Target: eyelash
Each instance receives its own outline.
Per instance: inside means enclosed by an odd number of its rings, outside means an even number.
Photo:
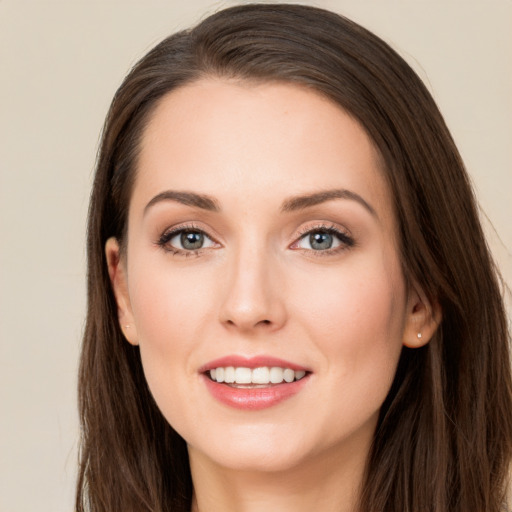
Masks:
[[[192,223],[193,224],[181,225],[166,231],[160,236],[156,243],[160,247],[166,252],[171,254],[174,256],[179,256],[188,257],[197,256],[205,249],[203,248],[192,250],[183,250],[169,245],[170,240],[181,233],[189,231],[203,234],[206,237],[216,243],[218,243],[202,229]]]
[[[299,250],[304,251],[316,257],[323,257],[333,255],[356,246],[353,238],[333,225],[319,224],[321,225],[310,226],[301,230],[296,239],[289,247],[297,244],[308,236],[315,232],[326,233],[334,236],[340,241],[340,246],[333,249],[331,248],[323,250],[306,249],[302,248],[294,248],[294,250]],[[176,227],[166,231],[160,236],[156,243],[162,250],[175,256],[191,257],[200,255],[206,248],[202,248],[194,250],[185,250],[176,248],[169,244],[170,240],[182,233],[187,231],[200,233],[213,242],[218,243],[215,239],[207,234],[204,230],[193,224],[189,224]]]
[[[332,235],[338,239],[340,243],[339,247],[322,250],[304,249],[298,248],[295,250],[302,250],[307,252],[314,257],[327,257],[352,248],[356,245],[355,240],[349,235],[332,224],[329,225],[325,224],[319,224],[321,225],[309,226],[301,230],[297,239],[292,245],[292,246],[297,244],[308,236],[316,232],[319,233],[326,233]]]

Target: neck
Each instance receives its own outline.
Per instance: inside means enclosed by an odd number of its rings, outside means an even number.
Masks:
[[[354,453],[340,458],[339,454],[329,453],[310,458],[296,467],[280,471],[264,472],[225,468],[216,464],[202,454],[189,447],[194,493],[192,512],[267,512],[272,509],[282,512],[309,512],[313,510],[322,510],[322,512],[356,512],[365,465],[366,453]]]

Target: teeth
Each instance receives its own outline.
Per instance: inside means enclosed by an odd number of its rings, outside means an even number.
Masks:
[[[283,376],[284,380],[288,383],[293,382],[295,377],[294,373],[296,373],[293,370],[289,369],[285,369],[283,373]]]
[[[211,369],[209,373],[212,380],[220,383],[249,384],[279,384],[283,382],[291,383],[293,381],[302,379],[306,374],[304,370],[296,371],[289,368],[273,367],[260,367],[252,369],[244,367],[218,367],[220,368]]]
[[[234,367],[226,367],[224,371],[224,381],[227,383],[234,383],[235,381],[235,371]]]
[[[263,367],[259,368],[256,368],[252,370],[252,383],[259,384],[265,384],[269,383],[269,378],[270,372],[268,367]]]
[[[282,368],[278,367],[272,367],[270,370],[270,382],[276,384],[281,383],[284,379],[284,372]]]
[[[238,384],[250,384],[252,381],[252,373],[251,369],[242,367],[239,367],[235,369],[235,382]]]

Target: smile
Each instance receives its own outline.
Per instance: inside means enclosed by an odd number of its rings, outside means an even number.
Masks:
[[[233,354],[209,362],[198,369],[206,388],[214,399],[224,405],[235,409],[256,411],[272,407],[297,395],[306,387],[311,380],[313,369],[294,362],[266,355],[258,355],[250,357]]]
[[[290,368],[264,366],[255,368],[226,366],[214,368],[209,370],[210,379],[218,383],[232,384],[236,386],[240,385],[245,387],[255,385],[263,386],[271,384],[291,383],[300,380],[306,375],[306,371],[302,370],[295,371]]]

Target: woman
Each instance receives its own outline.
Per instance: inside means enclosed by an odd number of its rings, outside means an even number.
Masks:
[[[379,38],[342,17],[312,7],[268,4],[234,7],[215,14],[193,29],[167,38],[135,65],[115,96],[105,126],[91,201],[89,223],[89,306],[80,373],[80,399],[83,437],[76,509],[111,511],[319,510],[326,511],[504,511],[512,434],[512,399],[507,326],[495,270],[484,240],[470,186],[459,155],[432,98],[409,66]]]

